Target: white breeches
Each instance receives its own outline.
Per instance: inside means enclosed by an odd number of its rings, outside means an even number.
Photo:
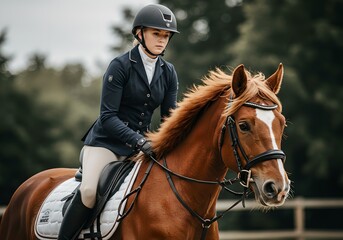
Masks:
[[[82,180],[80,188],[81,196],[82,201],[85,206],[89,208],[93,208],[95,204],[97,187],[101,172],[105,166],[111,162],[125,159],[125,156],[118,156],[111,151],[107,149],[102,147],[85,146],[83,147],[82,168]]]

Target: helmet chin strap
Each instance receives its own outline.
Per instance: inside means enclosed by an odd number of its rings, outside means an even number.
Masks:
[[[144,31],[144,27],[140,27],[141,31],[142,38],[141,40],[138,36],[138,33],[135,35],[134,36],[144,48],[149,54],[156,57],[159,56],[164,56],[166,48],[159,54],[155,54],[151,52],[148,48],[145,43],[144,34],[143,29]],[[170,40],[173,35],[174,34],[172,34],[169,39]],[[169,44],[169,41],[168,42]]]

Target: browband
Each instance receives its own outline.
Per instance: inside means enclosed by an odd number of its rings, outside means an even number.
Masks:
[[[254,108],[256,108],[264,110],[273,110],[277,108],[278,106],[277,104],[269,105],[264,105],[252,102],[246,102],[242,105]]]

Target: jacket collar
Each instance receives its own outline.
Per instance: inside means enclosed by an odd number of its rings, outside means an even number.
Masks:
[[[133,64],[134,62],[133,66],[139,74],[142,79],[144,79],[144,81],[149,88],[150,88],[143,64],[142,59],[139,53],[138,46],[140,45],[136,45],[134,48],[129,51],[129,59]],[[165,64],[163,59],[160,57],[158,57],[156,64],[155,71],[151,84],[151,85],[155,83],[154,82],[158,80],[163,71],[162,66]]]

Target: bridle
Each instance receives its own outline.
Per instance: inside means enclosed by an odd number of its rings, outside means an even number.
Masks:
[[[257,155],[251,159],[249,159],[242,146],[239,140],[236,126],[234,118],[232,115],[228,115],[221,129],[219,140],[219,151],[220,159],[223,163],[222,151],[226,129],[229,128],[229,135],[231,140],[231,144],[238,169],[238,173],[237,177],[229,180],[225,179],[221,181],[209,181],[192,178],[176,173],[169,169],[167,165],[166,156],[163,157],[163,163],[161,163],[153,156],[149,156],[152,161],[148,167],[142,180],[137,188],[124,197],[121,203],[125,202],[129,196],[135,194],[134,200],[131,203],[127,211],[120,215],[119,221],[126,217],[133,207],[134,203],[150,172],[154,163],[155,163],[164,170],[167,176],[167,179],[172,190],[179,201],[188,212],[202,223],[202,229],[201,240],[205,240],[207,232],[211,225],[225,215],[230,210],[242,201],[243,207],[245,207],[245,199],[252,191],[248,191],[249,183],[253,181],[251,177],[251,168],[257,164],[266,161],[276,159],[280,159],[284,162],[286,158],[285,153],[281,150],[271,149]],[[186,203],[178,192],[172,179],[172,175],[184,180],[204,184],[220,185],[224,189],[236,195],[240,195],[241,198],[220,214],[208,219],[202,217],[196,212]],[[263,105],[252,102],[246,102],[242,105],[249,107],[265,110],[273,110],[277,108],[277,105]],[[238,193],[228,188],[228,185],[232,185],[239,181],[244,189],[242,193]],[[241,153],[246,163],[244,167],[239,152]],[[231,99],[228,103],[231,104]]]
[[[245,190],[249,188],[249,184],[252,180],[251,175],[251,168],[255,165],[262,162],[274,159],[281,159],[284,163],[286,158],[285,154],[282,150],[274,149],[268,150],[264,152],[257,155],[251,159],[249,159],[242,146],[239,140],[236,126],[234,118],[232,115],[228,115],[226,120],[222,127],[220,137],[219,144],[220,158],[223,162],[222,155],[222,148],[223,146],[225,133],[227,128],[229,128],[229,133],[231,141],[231,145],[233,149],[233,153],[236,160],[237,165],[238,169],[238,176],[240,183],[244,188]],[[266,110],[273,110],[279,107],[275,104],[271,105],[264,105],[256,103],[250,102],[246,102],[242,105],[249,107],[257,109]],[[238,151],[239,150],[245,161],[246,165],[242,168],[242,161]],[[229,104],[232,102],[230,100]]]

